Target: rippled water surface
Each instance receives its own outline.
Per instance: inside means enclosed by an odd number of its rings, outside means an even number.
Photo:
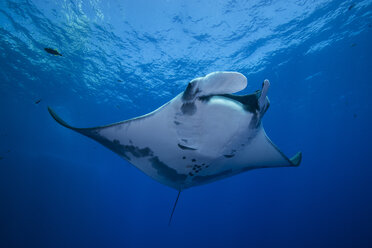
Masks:
[[[167,0],[109,1],[93,0],[20,1],[0,0],[0,247],[372,247],[372,188],[371,184],[372,170],[370,159],[372,132],[371,101],[372,85],[372,1],[308,1],[304,0],[276,1],[187,1]],[[101,145],[56,124],[46,109],[50,105],[69,122],[76,126],[88,127],[113,123],[150,112],[182,92],[190,81],[214,71],[239,71],[248,78],[248,86],[240,95],[258,90],[266,77],[271,81],[270,96],[271,106],[263,120],[268,136],[289,156],[300,150],[304,153],[301,167],[256,170],[182,192],[171,227],[167,223],[177,192],[153,180]],[[43,48],[58,49],[62,56],[49,55]]]

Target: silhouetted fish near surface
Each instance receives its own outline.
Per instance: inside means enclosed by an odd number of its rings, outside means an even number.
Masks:
[[[356,4],[354,3],[352,3],[349,7],[348,9],[349,11],[354,8]]]
[[[56,49],[48,48],[44,48],[45,51],[51,54],[58,56],[62,56],[63,55],[59,53]]]
[[[39,104],[41,101],[41,99],[39,99],[35,101],[35,104]]]
[[[124,82],[122,80],[118,79],[117,82]]]

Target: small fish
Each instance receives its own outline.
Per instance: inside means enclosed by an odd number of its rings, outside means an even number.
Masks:
[[[63,55],[59,53],[56,49],[48,48],[44,48],[45,51],[51,54],[58,56],[62,56]]]
[[[354,118],[357,118],[357,114],[355,112],[353,115]]]
[[[348,9],[349,11],[354,8],[356,4],[354,3],[352,3],[349,7]]]
[[[122,80],[118,79],[117,82],[124,82]]]
[[[352,43],[351,46],[352,47],[354,47],[358,45],[356,43]]]
[[[35,104],[39,104],[41,101],[41,99],[39,99],[35,101]]]

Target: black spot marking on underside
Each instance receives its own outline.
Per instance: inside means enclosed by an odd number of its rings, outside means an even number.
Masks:
[[[154,156],[149,159],[154,169],[156,169],[158,174],[165,178],[169,180],[171,180],[175,183],[180,183],[184,182],[187,177],[187,175],[183,174],[179,174],[176,170],[166,165],[166,164],[159,160],[160,159],[156,156]]]
[[[191,115],[195,114],[195,113],[197,110],[196,106],[194,102],[186,102],[182,104],[181,109],[182,113],[186,115]]]
[[[114,139],[112,143],[116,145],[114,146],[120,147],[121,151],[120,154],[125,156],[128,157],[128,153],[132,154],[135,157],[140,158],[154,155],[150,148],[146,147],[145,148],[141,148],[131,145],[121,145],[119,141],[119,140]]]
[[[128,146],[124,146],[126,151],[130,153],[134,156],[138,158],[146,157],[151,155],[153,154],[149,147],[142,148],[142,149],[135,146],[130,146],[130,145]]]
[[[232,169],[228,169],[230,170],[223,171],[219,173],[213,175],[199,176],[195,176],[192,180],[193,182],[200,183],[205,183],[209,181],[215,180],[219,178],[221,178],[230,174],[231,172],[232,174]]]
[[[115,140],[111,141],[108,139],[100,135],[97,131],[93,131],[88,129],[84,130],[77,130],[81,133],[85,135],[94,139],[111,150],[127,159],[129,162],[131,159],[129,156],[130,154],[138,158],[149,157],[148,159],[151,164],[158,174],[168,180],[172,181],[176,184],[181,184],[186,180],[187,176],[186,174],[180,174],[174,169],[168,166],[164,163],[156,156],[154,156],[154,152],[148,147],[142,148],[132,145],[122,145],[119,140]]]
[[[111,141],[104,137],[98,134],[98,132],[94,131],[93,132],[89,130],[77,130],[81,133],[91,138],[92,138],[101,144],[118,154],[122,156],[129,161],[131,160],[129,156],[126,153],[126,149],[125,145],[121,145],[119,141],[117,140],[115,140]]]
[[[179,144],[178,145],[179,147],[184,150],[197,150],[197,149],[189,147]]]
[[[182,159],[186,159],[185,155],[184,157],[183,155]]]
[[[125,145],[121,144],[119,140],[115,139],[111,141],[105,137],[100,135],[98,131],[100,130],[82,129],[77,129],[77,131],[91,138],[92,138],[106,147],[118,154],[122,156],[129,161],[131,161],[130,155],[131,155],[137,158],[141,158],[145,157],[152,156],[154,155],[150,148],[148,147],[142,148],[136,147],[130,139],[129,141],[130,145]]]
[[[235,156],[235,154],[230,154],[232,155],[224,155],[224,157],[229,158],[231,158]]]

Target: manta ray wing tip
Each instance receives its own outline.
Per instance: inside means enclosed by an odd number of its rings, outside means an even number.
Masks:
[[[71,129],[76,129],[72,127],[59,117],[52,108],[48,106],[48,111],[55,121],[56,121],[63,126]]]
[[[302,160],[302,152],[300,152],[296,153],[291,159],[290,157],[290,160],[292,164],[292,166],[298,167],[300,164]]]

